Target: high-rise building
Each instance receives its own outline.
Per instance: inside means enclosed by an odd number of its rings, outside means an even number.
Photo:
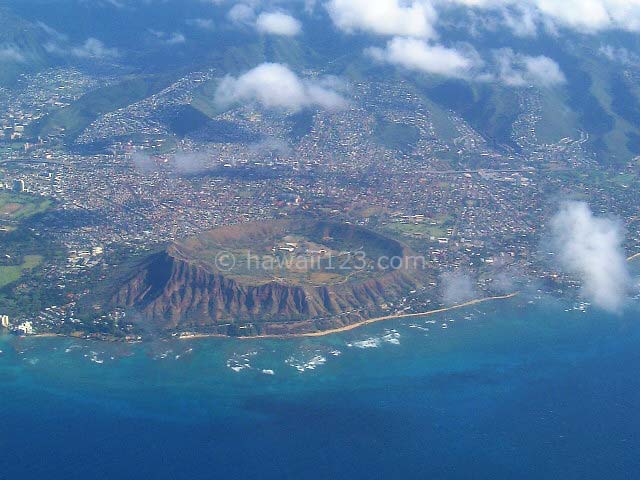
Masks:
[[[16,330],[22,334],[23,335],[32,335],[34,332],[33,323],[30,321],[26,321],[16,327]]]
[[[13,191],[17,193],[21,193],[25,191],[25,184],[24,180],[20,179],[15,179],[13,182]]]

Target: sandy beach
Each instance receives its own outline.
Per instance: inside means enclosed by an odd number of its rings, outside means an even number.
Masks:
[[[228,337],[224,335],[214,334],[188,334],[176,337],[180,339],[224,338],[236,338],[245,340],[260,339],[282,339],[308,337],[320,337],[342,333],[353,330],[372,324],[390,320],[407,318],[424,317],[446,312],[453,311],[492,301],[511,299],[519,295],[519,293],[513,293],[507,295],[488,297],[473,300],[460,304],[452,306],[419,313],[399,314],[394,314],[386,316],[369,319],[342,327],[323,331],[311,332],[299,334],[283,335],[267,335],[236,337]]]
[[[464,303],[419,313],[395,314],[365,320],[342,327],[329,330],[287,335],[264,335],[231,337],[219,334],[187,333],[178,335],[173,338],[184,340],[214,338],[233,338],[245,340],[258,339],[282,339],[308,337],[320,337],[342,333],[353,330],[372,324],[390,320],[429,316],[450,311],[453,311],[492,301],[511,299],[519,295],[519,292],[506,295],[487,297],[479,299],[475,299]],[[46,332],[48,333],[38,333],[27,337],[30,338],[48,338],[57,337],[74,338],[78,339],[83,337],[75,335],[68,335]],[[95,341],[101,339],[93,338]],[[640,257],[639,253],[636,257]]]

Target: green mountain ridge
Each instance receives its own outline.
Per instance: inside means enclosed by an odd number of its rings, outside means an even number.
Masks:
[[[187,41],[183,46],[151,45],[145,32],[136,33],[134,27],[140,20],[132,19],[129,24],[123,13],[110,10],[99,30],[101,40],[108,46],[116,46],[123,53],[117,62],[128,72],[136,72],[135,77],[124,77],[116,84],[87,94],[70,107],[46,117],[30,129],[31,136],[46,135],[64,127],[68,144],[88,125],[99,116],[143,99],[188,72],[213,68],[222,76],[229,74],[236,76],[264,62],[284,63],[302,76],[312,72],[335,75],[352,82],[375,81],[397,78],[409,83],[434,110],[441,132],[450,137],[452,128],[445,112],[452,111],[473,127],[495,148],[506,150],[519,148],[513,136],[513,125],[521,113],[519,102],[520,90],[496,82],[449,79],[377,64],[364,53],[366,47],[384,44],[375,37],[343,34],[330,27],[326,16],[318,15],[306,19],[304,34],[295,38],[260,36],[250,27],[226,27],[199,33],[194,41]],[[582,131],[590,135],[589,148],[602,163],[616,165],[627,162],[640,153],[640,94],[638,66],[619,64],[599,52],[601,41],[625,42],[631,47],[638,46],[636,37],[616,36],[595,37],[573,34],[566,43],[544,36],[526,42],[502,32],[477,41],[475,47],[484,58],[490,58],[493,50],[511,45],[527,54],[548,55],[558,62],[567,79],[567,83],[550,89],[539,89],[541,105],[536,133],[541,143],[554,143],[565,137],[577,138]],[[0,84],[11,85],[20,74],[34,72],[60,62],[46,52],[47,34],[32,19],[24,20],[6,9],[0,10],[0,46],[15,46],[24,55],[24,62],[0,60]],[[207,116],[214,117],[220,114],[211,101],[218,81],[213,79],[198,91],[192,105]],[[124,49],[114,30],[109,39],[109,24],[122,21],[128,47]],[[136,11],[141,14],[152,8],[139,5]],[[461,32],[446,32],[453,40]],[[156,7],[174,12],[176,6]],[[53,8],[51,3],[43,2],[42,9]],[[162,17],[161,13],[154,11],[153,18]],[[193,15],[197,12],[187,11],[181,15]]]
[[[45,49],[46,37],[39,27],[13,14],[6,9],[0,7],[0,49],[10,49],[16,52],[16,58],[4,57],[0,56],[0,86],[13,86],[21,74],[36,72],[55,63]]]

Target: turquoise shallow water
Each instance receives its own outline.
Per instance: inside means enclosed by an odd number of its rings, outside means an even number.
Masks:
[[[139,345],[119,345],[64,339],[34,339],[0,338],[0,429],[0,478],[186,478],[501,478],[626,479],[639,477],[640,333],[637,310],[631,309],[623,316],[609,316],[593,311],[583,312],[547,299],[533,304],[520,299],[412,321],[393,321],[334,336],[311,339],[246,341],[214,339],[161,341]]]

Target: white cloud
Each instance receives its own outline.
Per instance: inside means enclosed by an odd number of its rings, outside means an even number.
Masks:
[[[120,52],[115,48],[109,48],[101,41],[95,38],[88,38],[82,45],[76,46],[70,46],[63,41],[64,37],[60,35],[44,44],[43,47],[48,53],[61,56],[66,56],[71,55],[83,59],[95,59],[99,60],[114,59],[120,56]]]
[[[37,20],[36,25],[39,27],[46,33],[51,37],[59,41],[66,41],[69,39],[68,38],[65,34],[61,33],[49,26],[43,22]]]
[[[342,30],[350,33],[360,31],[382,35],[419,37],[432,38],[436,36],[433,25],[438,17],[430,2],[423,0],[404,1],[400,0],[331,0],[326,3],[326,7],[335,25]]]
[[[370,48],[365,52],[377,61],[399,66],[411,70],[433,75],[471,80],[499,82],[514,87],[533,85],[540,87],[553,87],[565,83],[566,79],[558,64],[553,60],[545,56],[529,56],[515,53],[510,49],[503,49],[494,52],[494,66],[487,67],[476,51],[470,46],[451,48],[416,38],[396,37],[387,42],[386,48]]]
[[[260,32],[270,34],[286,36],[294,36],[300,34],[302,30],[302,25],[297,19],[287,14],[280,12],[274,12],[270,13],[261,13],[256,20],[256,27]]]
[[[518,5],[513,8],[504,8],[502,11],[502,18],[504,23],[516,36],[523,37],[531,37],[536,35],[538,31],[538,23],[540,19],[538,12],[532,7],[524,5]]]
[[[609,30],[624,30],[640,32],[640,0],[323,0],[323,4],[336,27],[347,33],[365,33],[387,36],[413,37],[427,39],[437,38],[437,25],[452,19],[448,13],[464,10],[470,17],[483,17],[488,21],[477,24],[502,25],[520,37],[534,36],[541,27],[552,34],[565,27],[586,34]],[[227,16],[235,22],[254,25],[257,17],[256,11],[266,7],[273,7],[285,2],[273,1],[245,0],[234,5]],[[316,2],[312,0],[302,2],[308,11],[312,12]]]
[[[131,161],[136,169],[141,172],[147,174],[151,173],[157,170],[157,166],[153,158],[147,153],[137,151],[139,152],[134,152],[131,156]]]
[[[92,8],[98,7],[102,8],[109,7],[113,7],[119,9],[123,9],[128,8],[127,2],[123,0],[124,1],[114,0],[76,0],[81,4],[85,5]]]
[[[448,306],[464,303],[479,297],[473,278],[467,273],[459,270],[454,272],[446,272],[441,277],[441,293],[443,303]]]
[[[315,11],[317,1],[315,0],[304,0],[304,7],[305,13],[309,14],[313,14]]]
[[[26,60],[22,52],[16,47],[12,45],[5,45],[0,47],[0,61],[9,61],[21,63]]]
[[[529,56],[514,53],[511,49],[502,49],[494,52],[494,56],[497,64],[497,79],[506,85],[518,87],[528,85],[535,85],[541,87],[551,87],[566,83],[566,78],[559,66],[555,61],[545,56]]]
[[[615,47],[611,45],[602,45],[599,50],[601,54],[611,61],[631,66],[640,64],[640,59],[637,54],[634,53],[623,47]]]
[[[186,24],[203,30],[214,31],[215,29],[215,24],[212,19],[202,18],[194,18],[186,21]]]
[[[247,103],[256,102],[267,108],[297,111],[308,107],[317,106],[331,110],[345,107],[348,102],[337,92],[334,80],[330,79],[315,80],[301,79],[285,65],[270,63],[264,63],[237,78],[228,76],[222,80],[216,92],[215,97],[216,104],[223,107],[227,107],[235,103]]]
[[[242,26],[253,26],[261,33],[286,36],[295,36],[302,32],[302,23],[292,16],[284,12],[277,11],[273,12],[263,12],[258,15],[255,11],[260,9],[262,3],[254,1],[248,1],[234,5],[227,14],[227,18],[234,24]]]
[[[174,33],[169,34],[165,41],[166,44],[171,45],[183,44],[186,42],[186,38],[182,33],[178,32],[174,32]]]
[[[254,22],[256,14],[252,6],[242,3],[234,5],[227,14],[227,16],[233,23],[240,24],[250,24]]]
[[[173,156],[173,167],[177,173],[184,174],[194,174],[202,172],[213,167],[214,164],[212,156],[205,152],[192,152],[178,151]]]
[[[99,59],[114,58],[119,56],[118,50],[114,48],[109,48],[100,40],[93,38],[88,38],[82,46],[72,48],[70,52],[73,55],[80,58],[86,58]]]
[[[525,55],[520,57],[524,63],[525,75],[532,83],[538,86],[549,87],[561,84],[566,83],[566,77],[556,62],[548,57],[544,56],[538,56],[534,57]]]
[[[570,202],[563,204],[551,223],[554,247],[559,256],[561,266],[570,273],[579,277],[583,284],[583,294],[597,306],[612,312],[620,311],[623,307],[631,284],[631,280],[623,248],[624,234],[621,223],[612,219],[595,217],[587,204],[583,202]]]
[[[540,22],[573,29],[585,33],[591,33],[609,29],[619,29],[631,31],[640,31],[640,0],[432,0],[441,8],[445,8],[458,5],[479,9],[499,10],[503,11],[508,8],[514,8],[520,12],[520,22],[524,21],[524,25],[520,23],[520,27],[524,26],[527,31],[532,32],[533,22]]]
[[[160,42],[166,45],[178,45],[186,43],[187,39],[182,33],[178,32],[166,32],[153,29],[147,29],[148,32]]]
[[[368,49],[367,53],[375,59],[379,61],[396,65],[409,69],[442,76],[460,78],[469,78],[474,70],[482,63],[476,53],[472,50],[466,51],[450,48],[439,45],[434,45],[422,40],[412,38],[396,37],[389,41],[384,49],[376,48]]]
[[[633,25],[634,21],[633,17],[636,16],[635,22],[640,21],[640,2],[633,0],[564,0],[560,3],[556,0],[536,0],[537,7],[543,14],[563,25],[571,28],[580,29],[584,28],[595,31],[604,29],[617,27],[626,29],[632,27],[636,30],[640,24]]]

